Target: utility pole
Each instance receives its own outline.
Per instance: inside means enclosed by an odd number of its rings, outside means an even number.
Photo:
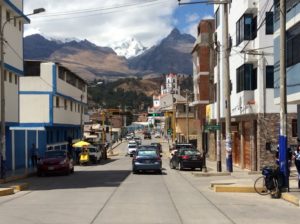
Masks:
[[[217,122],[216,122],[218,126],[220,127],[220,43],[218,42],[216,36],[215,38],[215,42],[217,54]],[[221,135],[220,130],[218,127],[217,132],[217,172],[222,172],[221,152]]]
[[[186,143],[189,143],[189,112],[188,97],[188,91],[186,91],[186,124],[187,132]]]
[[[286,0],[280,0],[280,11],[279,9],[280,15],[280,122],[279,155],[280,169],[284,176],[284,186],[282,187],[289,189],[289,174],[287,144],[287,107],[286,84]]]
[[[223,62],[224,76],[224,85],[225,107],[225,111],[226,139],[225,146],[226,144],[225,150],[226,148],[226,163],[227,171],[229,172],[233,172],[232,159],[232,149],[231,128],[231,111],[230,90],[230,81],[229,60],[229,56],[230,52],[229,45],[229,41],[228,20],[228,3],[227,3],[223,5],[224,20],[223,35],[224,44],[223,42],[223,51],[225,55]]]

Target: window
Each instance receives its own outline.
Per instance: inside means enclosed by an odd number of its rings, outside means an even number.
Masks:
[[[19,19],[19,31],[22,31],[22,23]]]
[[[73,111],[73,103],[74,102],[70,101],[70,110]]]
[[[266,66],[266,88],[274,88],[274,66]]]
[[[60,106],[60,101],[59,96],[56,96],[56,107],[59,108]]]
[[[67,110],[67,100],[65,98],[64,103],[64,109]]]
[[[238,93],[245,90],[255,90],[257,87],[257,69],[252,67],[254,66],[251,64],[244,64],[236,70],[236,76],[237,84],[236,89],[237,93]]]
[[[12,83],[12,74],[13,73],[9,72],[9,82]]]
[[[59,73],[58,71],[59,74],[58,75],[60,79],[65,80],[65,73],[64,69],[60,68],[59,69]]]
[[[8,71],[4,70],[4,81],[7,81],[7,72]]]
[[[15,84],[18,85],[18,77],[19,76],[15,75]]]
[[[11,15],[10,17],[10,13],[7,9],[6,14],[6,21],[10,21]]]
[[[297,137],[297,119],[292,119],[292,137]]]
[[[274,29],[273,22],[273,12],[266,12],[266,29],[265,33],[268,35],[273,34]]]
[[[300,49],[300,23],[297,24],[289,30],[287,32],[287,67],[294,65],[300,62],[300,51],[297,49]]]
[[[245,14],[237,21],[236,26],[236,45],[239,45],[242,41],[247,40],[252,40],[256,38],[257,34],[257,17],[254,17],[254,19],[252,14]]]
[[[219,8],[218,8],[215,13],[215,17],[214,15],[215,19],[215,26],[217,29],[220,23],[220,19]]]
[[[15,16],[14,18],[14,27],[18,26],[17,25],[17,20]]]

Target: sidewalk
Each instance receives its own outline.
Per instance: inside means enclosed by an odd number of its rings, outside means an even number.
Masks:
[[[226,172],[226,168],[223,163],[222,169],[222,173],[217,173],[216,162],[207,160],[206,159],[207,173],[203,172],[193,172],[193,176],[229,176],[231,177],[222,180],[212,181],[211,184],[211,188],[216,192],[222,192],[245,193],[256,193],[254,189],[254,181],[261,175],[261,171],[254,172],[241,169],[237,167],[233,167],[233,172],[231,173]],[[291,170],[291,175],[289,179],[290,188],[289,192],[282,193],[282,199],[290,202],[300,207],[300,189],[298,189],[298,178],[296,170],[294,165]]]

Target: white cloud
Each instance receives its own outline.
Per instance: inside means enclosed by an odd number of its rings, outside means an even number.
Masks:
[[[199,21],[192,23],[187,27],[184,29],[184,32],[189,34],[195,37],[196,39],[197,35],[197,29],[199,22]]]
[[[164,37],[170,32],[176,22],[172,20],[172,15],[177,5],[177,1],[161,0],[121,0],[117,1],[107,0],[95,0],[91,1],[75,0],[38,0],[24,0],[24,9],[25,13],[30,13],[33,9],[42,7],[46,9],[46,13],[31,16],[31,24],[25,26],[25,35],[36,33],[41,33],[50,36],[61,38],[75,37],[81,39],[87,39],[101,46],[106,46],[113,42],[121,40],[128,37],[133,36],[139,40],[146,46],[151,46]]]
[[[199,21],[200,16],[198,14],[194,13],[192,14],[190,14],[186,16],[186,22],[189,22],[187,23],[192,22]]]

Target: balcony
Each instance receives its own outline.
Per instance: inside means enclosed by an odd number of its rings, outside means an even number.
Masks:
[[[190,113],[176,111],[176,118],[186,118],[186,117],[190,118],[194,118],[194,113],[192,112],[188,112]]]

